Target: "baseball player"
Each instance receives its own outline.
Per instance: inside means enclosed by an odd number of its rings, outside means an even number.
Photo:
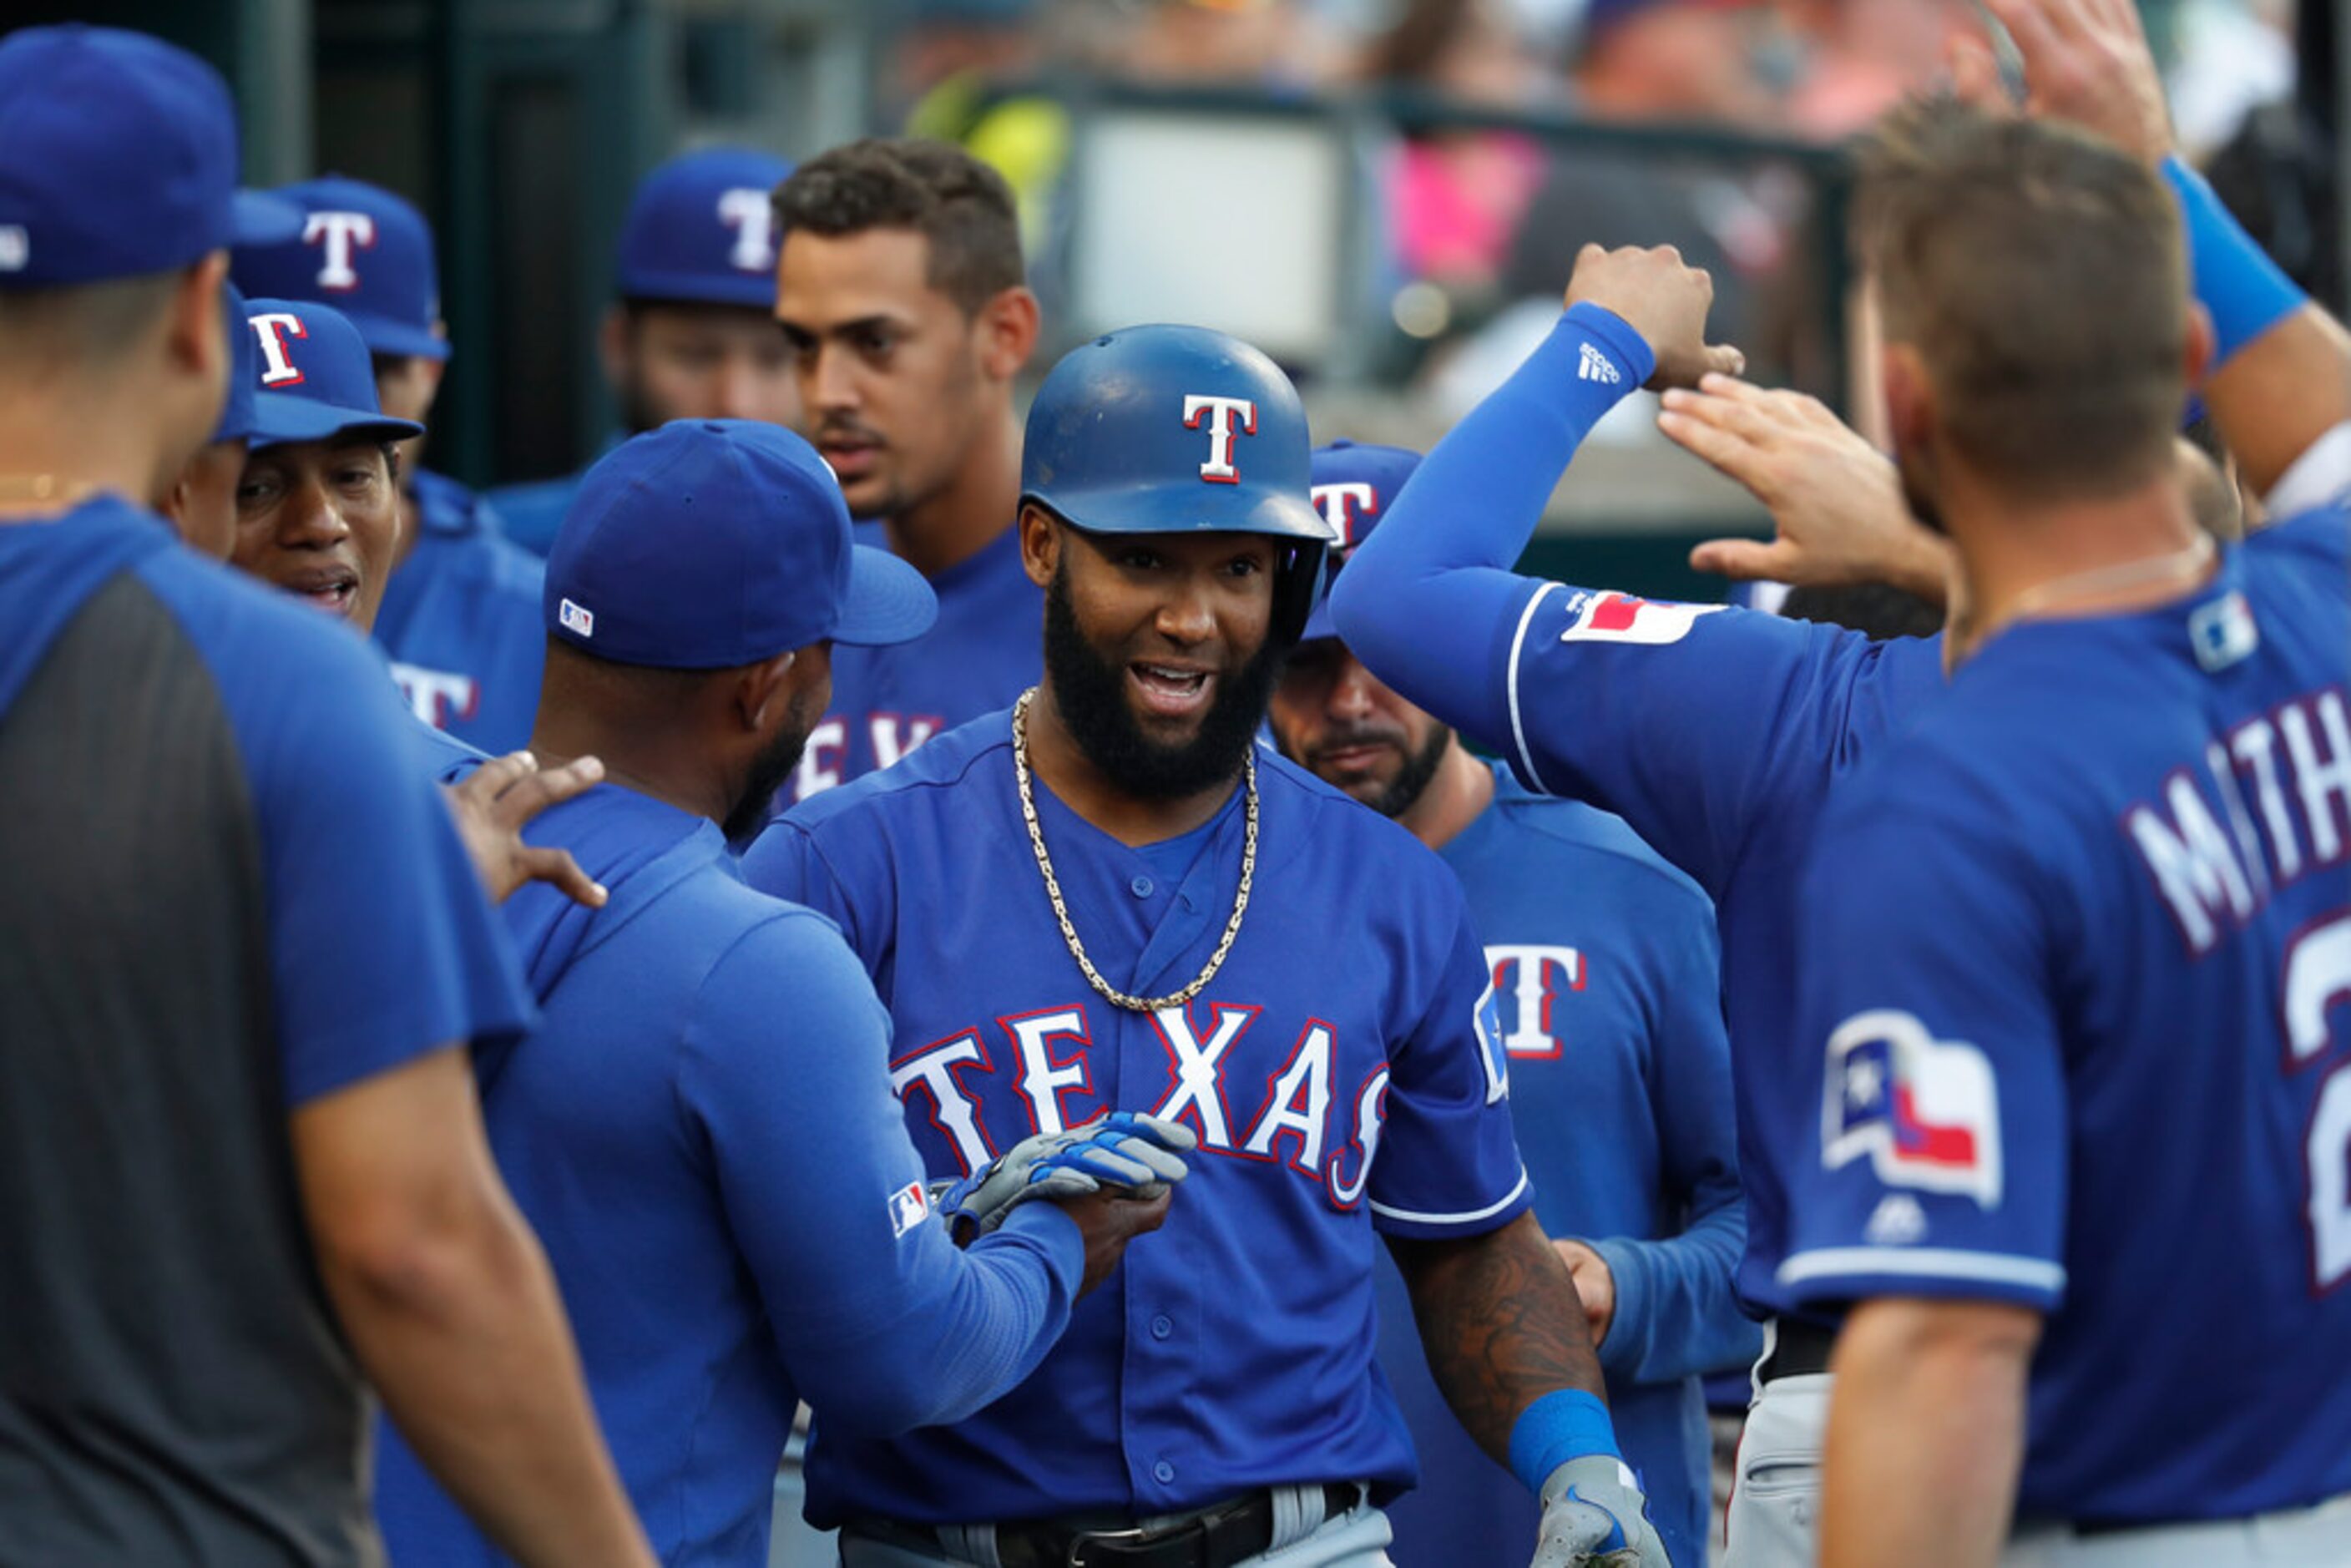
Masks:
[[[1269,716],[1284,755],[1411,831],[1455,870],[1485,946],[1510,1068],[1511,1113],[1533,1182],[1536,1214],[1568,1263],[1593,1331],[1624,1457],[1641,1477],[1661,1542],[1677,1563],[1705,1562],[1709,1458],[1699,1375],[1753,1362],[1760,1332],[1736,1305],[1731,1279],[1744,1239],[1712,907],[1687,877],[1666,865],[1618,821],[1583,804],[1539,797],[1461,746],[1450,729],[1388,690],[1351,656],[1319,606],[1273,694]],[[1467,1439],[1429,1376],[1400,1276],[1380,1270],[1380,1361],[1412,1430],[1422,1481],[1389,1508],[1403,1563],[1505,1563],[1536,1526],[1532,1501]],[[1338,441],[1313,454],[1313,494],[1341,559],[1371,533],[1419,460],[1410,451]]]
[[[612,894],[594,914],[547,888],[527,889],[506,906],[546,1017],[528,1041],[479,1060],[492,1150],[548,1251],[577,1325],[586,1375],[625,1480],[664,1561],[758,1566],[767,1560],[770,1482],[799,1397],[841,1430],[878,1436],[970,1413],[1021,1379],[1067,1323],[1072,1300],[1114,1267],[1128,1238],[1156,1226],[1170,1202],[1095,1198],[1009,1207],[965,1251],[935,1217],[887,1076],[886,1023],[866,976],[826,922],[744,886],[720,826],[756,821],[824,702],[829,647],[918,636],[935,611],[919,574],[882,552],[855,548],[835,482],[805,442],[768,423],[680,421],[622,444],[591,469],[548,565],[548,678],[532,747],[550,759],[599,753],[614,781],[548,812],[532,835],[570,846]],[[394,1560],[448,1568],[495,1554],[388,1433],[377,1502]],[[1183,1129],[1123,1124],[1021,1155],[1024,1192],[1056,1173],[1137,1159],[1147,1180],[1181,1180]]]
[[[938,141],[870,140],[829,151],[800,168],[776,193],[782,238],[776,313],[797,359],[805,431],[840,476],[852,515],[874,522],[881,541],[924,573],[939,599],[939,622],[925,638],[890,648],[844,650],[834,664],[834,707],[815,731],[783,805],[893,764],[931,737],[1007,706],[1039,677],[1039,591],[1024,572],[1016,527],[1021,445],[1012,389],[1036,346],[1040,312],[1026,281],[1015,198],[1001,176],[961,149]]]
[[[522,1027],[529,1000],[437,795],[406,761],[410,720],[357,640],[199,556],[132,500],[167,488],[219,425],[229,356],[221,295],[237,222],[235,129],[225,83],[193,57],[141,35],[77,26],[21,29],[0,42],[0,1238],[11,1275],[0,1300],[0,1503],[7,1556],[21,1563],[365,1563],[380,1556],[363,1491],[365,1376],[491,1534],[526,1563],[651,1564],[593,1423],[546,1264],[499,1186],[481,1138],[465,1045]]]
[[[222,413],[210,441],[192,457],[156,502],[156,510],[168,519],[190,547],[216,560],[226,560],[234,549],[236,528],[236,493],[254,426],[254,401],[257,392],[258,353],[252,333],[245,328],[246,301],[232,283],[224,283],[222,292],[223,328],[230,349],[229,370]],[[289,208],[285,222],[298,221]]]
[[[1821,1554],[1827,1564],[1991,1564],[2016,1519],[2014,1562],[2147,1565],[2340,1562],[2351,1545],[2351,1405],[2332,1369],[2351,1364],[2351,728],[2344,691],[2351,634],[2351,518],[2335,507],[2285,521],[2224,552],[2197,528],[2170,465],[2171,426],[2210,341],[2188,308],[2179,218],[2158,172],[2120,150],[2067,131],[1942,103],[1896,114],[1864,159],[1857,227],[1885,308],[1892,431],[1907,483],[1932,495],[1958,550],[1969,612],[1951,693],[1829,809],[1802,888],[1799,1037],[1824,1057],[1811,1156],[1794,1168],[1792,1244],[1778,1277],[1800,1301],[1856,1302],[1838,1343],[1825,1456]],[[1961,253],[1981,286],[1948,286]],[[2187,1260],[2199,1279],[2150,1291]]]
[[[244,329],[256,341],[255,421],[237,491],[237,526],[231,564],[366,632],[372,629],[392,570],[400,531],[395,443],[422,434],[423,425],[381,413],[366,348],[355,329],[332,308],[299,301],[254,298],[246,301]]]
[[[1716,900],[1750,1234],[1738,1286],[1750,1309],[1771,1316],[1729,1516],[1729,1556],[1743,1568],[1814,1562],[1818,1463],[1836,1314],[1825,1302],[1800,1303],[1774,1276],[1786,1252],[1786,1184],[1816,1159],[1818,1044],[1793,1034],[1796,883],[1826,801],[1941,693],[1942,639],[1883,643],[1729,608],[1646,603],[1631,596],[1517,578],[1510,571],[1584,430],[1651,372],[1677,384],[1729,366],[1700,350],[1704,283],[1668,255],[1626,252],[1581,257],[1566,315],[1541,350],[1437,446],[1333,591],[1333,620],[1357,656],[1402,694],[1512,761],[1522,781],[1614,810]],[[2196,292],[2220,329],[2220,368],[2202,390],[2252,487],[2295,486],[2351,412],[2339,330],[2273,277],[2276,272],[2185,171],[2169,169],[2197,249]],[[2084,31],[2025,28],[2028,71],[2050,85],[2035,110],[2121,129],[2153,107],[2138,151],[2152,162],[2168,149],[2160,93],[2144,42],[2067,45]]]
[[[394,568],[372,630],[392,658],[393,675],[420,719],[486,751],[501,752],[524,744],[538,698],[544,637],[539,622],[540,563],[535,555],[509,542],[483,500],[457,481],[422,467],[423,437],[399,446],[401,527]],[[303,209],[300,235],[285,245],[240,248],[233,257],[233,276],[246,293],[330,305],[355,327],[371,357],[379,402],[387,414],[428,425],[450,349],[442,319],[433,234],[415,208],[390,191],[360,181],[332,175],[280,188],[274,193]]]
[[[770,195],[792,167],[772,154],[716,146],[685,152],[655,168],[639,185],[625,219],[615,258],[615,298],[603,320],[598,349],[625,434],[639,434],[676,419],[756,419],[789,427],[799,423],[799,406],[789,351],[773,326],[777,237]],[[510,540],[542,556],[551,548],[585,471],[560,477],[495,489],[488,498]]]
[[[1046,593],[1044,680],[1012,707],[934,740],[896,768],[815,798],[767,831],[745,862],[752,884],[810,904],[840,924],[891,1010],[893,1082],[932,1174],[979,1169],[996,1151],[1118,1107],[1186,1124],[1199,1145],[1166,1236],[1135,1251],[1024,1385],[964,1422],[879,1442],[817,1426],[808,1469],[810,1520],[841,1527],[844,1563],[1382,1563],[1390,1531],[1376,1505],[1414,1479],[1410,1441],[1374,1358],[1374,1236],[1384,1236],[1410,1290],[1428,1358],[1458,1418],[1545,1502],[1537,1563],[1667,1561],[1597,1396],[1601,1377],[1567,1269],[1537,1226],[1505,1103],[1507,1078],[1486,964],[1454,876],[1407,834],[1255,745],[1270,687],[1316,595],[1327,529],[1309,502],[1309,444],[1296,392],[1263,354],[1214,331],[1155,326],[1113,333],[1069,354],[1041,385],[1026,424],[1019,525],[1024,563]]]

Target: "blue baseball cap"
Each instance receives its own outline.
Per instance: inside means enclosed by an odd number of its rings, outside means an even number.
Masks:
[[[299,229],[299,213],[287,203],[237,188],[237,130],[229,93],[217,73],[193,56],[146,35],[117,29],[72,25],[22,29],[0,40],[0,287],[29,288],[82,285],[174,270],[234,244],[282,238]]]
[[[225,280],[222,283],[224,325],[230,349],[230,373],[222,414],[211,439],[214,443],[252,438],[256,426],[255,401],[257,392],[259,352],[255,334],[247,323],[246,301],[232,282]]]
[[[616,293],[626,300],[722,304],[770,311],[775,305],[778,235],[770,199],[775,187],[792,172],[793,164],[769,154],[741,148],[712,148],[682,154],[657,167],[639,184],[621,235],[616,267]]]
[[[389,441],[423,434],[423,425],[381,413],[370,354],[357,329],[334,308],[310,301],[257,298],[247,300],[243,319],[253,343],[253,427],[247,436],[253,449],[360,434]]]
[[[1421,460],[1421,454],[1399,447],[1357,444],[1342,439],[1317,449],[1311,455],[1311,494],[1313,504],[1335,536],[1327,557],[1324,588],[1301,633],[1301,641],[1338,636],[1327,607],[1329,588],[1352,551],[1368,537]]]
[[[300,209],[304,218],[296,235],[277,245],[238,246],[233,257],[233,276],[247,294],[317,301],[335,308],[357,329],[372,354],[446,360],[450,345],[434,329],[441,315],[433,233],[419,210],[389,190],[358,180],[332,174],[277,188],[271,193]]]
[[[834,475],[803,438],[763,421],[674,421],[621,444],[589,470],[549,554],[542,607],[549,633],[596,656],[619,664],[675,669],[720,669],[752,664],[823,640],[870,646],[904,642],[925,633],[935,620],[936,600],[921,573],[888,552],[852,544],[851,519]]]

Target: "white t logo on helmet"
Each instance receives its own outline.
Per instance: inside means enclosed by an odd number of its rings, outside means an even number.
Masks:
[[[1209,458],[1200,465],[1199,474],[1204,481],[1237,485],[1238,476],[1234,456],[1237,415],[1239,434],[1254,435],[1257,430],[1257,412],[1253,400],[1187,393],[1183,403],[1184,424],[1186,429],[1199,430],[1206,414],[1210,436]]]

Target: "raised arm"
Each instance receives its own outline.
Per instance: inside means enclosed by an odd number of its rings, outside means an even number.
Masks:
[[[2201,395],[2251,487],[2267,497],[2305,456],[2328,456],[2317,450],[2323,439],[2333,448],[2325,475],[2306,476],[2303,495],[2276,497],[2273,512],[2297,510],[2296,501],[2329,498],[2351,476],[2351,432],[2330,435],[2351,422],[2351,335],[2301,292],[2249,236],[2177,152],[2158,70],[2134,0],[1986,0],[1988,8],[2008,31],[2023,60],[2027,113],[2071,123],[2105,137],[2163,171],[2182,207],[2198,300],[2211,318],[2216,342]],[[1954,71],[1964,94],[1987,104],[1999,95],[1987,46],[1972,39],[1954,56]]]

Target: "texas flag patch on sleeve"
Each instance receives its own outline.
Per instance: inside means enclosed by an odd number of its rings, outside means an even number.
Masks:
[[[1569,622],[1559,640],[1563,643],[1599,642],[1645,645],[1665,645],[1679,642],[1687,636],[1700,616],[1722,610],[1725,606],[1653,601],[1618,591],[1577,593],[1568,603]]]
[[[889,1204],[894,1237],[902,1237],[923,1222],[930,1213],[926,1189],[918,1180],[894,1191],[890,1197]]]
[[[1984,1209],[1997,1208],[2001,1199],[2002,1166],[1997,1083],[1990,1061],[1976,1045],[1936,1039],[1916,1015],[1895,1009],[1876,1009],[1850,1018],[1829,1040],[1823,1133],[1824,1162],[1830,1170],[1866,1156],[1878,1181],[1888,1186],[1971,1197]]]

